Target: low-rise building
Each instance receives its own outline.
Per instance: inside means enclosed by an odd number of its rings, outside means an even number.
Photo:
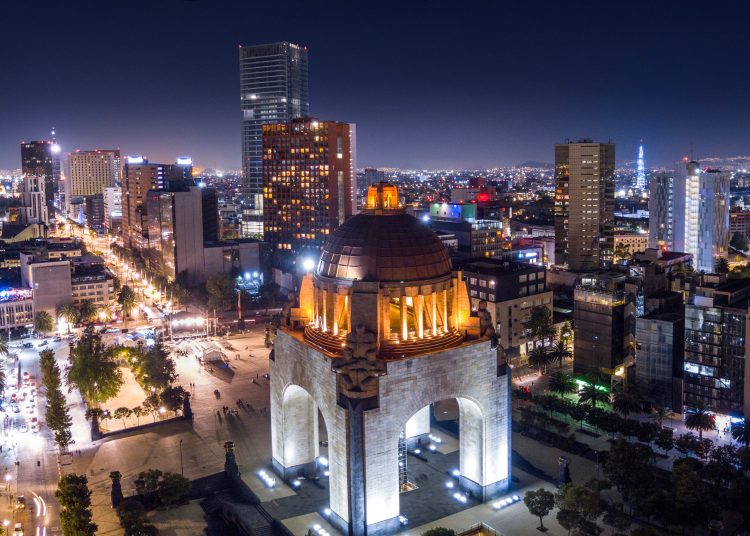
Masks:
[[[546,271],[544,267],[524,262],[477,258],[462,262],[461,267],[468,289],[473,311],[478,309],[480,301],[486,301],[502,345],[506,351],[508,358],[512,361],[517,358],[523,359],[533,343],[528,340],[524,324],[528,319],[531,309],[536,306],[546,306],[552,314],[552,291],[546,287]]]
[[[645,251],[648,247],[648,234],[634,233],[614,233],[614,242],[615,254],[617,258],[616,260],[620,260],[617,256],[618,248],[627,248],[631,256],[636,253]]]
[[[0,291],[0,330],[8,330],[27,327],[33,325],[33,317],[34,313],[33,304],[32,290],[27,288],[10,288]]]

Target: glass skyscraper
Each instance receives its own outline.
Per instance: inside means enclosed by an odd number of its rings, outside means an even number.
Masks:
[[[287,42],[240,47],[240,78],[242,121],[242,147],[243,169],[242,195],[243,205],[243,235],[262,233],[263,198],[262,177],[262,125],[270,123],[289,123],[293,118],[306,117],[309,113],[308,64],[307,48]]]

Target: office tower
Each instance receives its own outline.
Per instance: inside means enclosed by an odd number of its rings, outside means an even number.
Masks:
[[[175,189],[186,188],[196,185],[192,175],[193,171],[193,165],[192,158],[188,156],[177,157],[174,165],[169,165],[165,166],[166,174],[166,181],[165,188],[177,188]]]
[[[729,197],[730,193],[729,174],[716,170],[701,171],[698,161],[687,162],[686,175],[684,219],[684,251],[691,254],[694,260],[694,268],[698,271],[713,272],[717,258],[727,255],[729,239]]]
[[[264,238],[271,246],[272,250],[283,250],[298,253],[306,249],[320,249],[329,234],[353,214],[356,197],[353,192],[353,183],[356,163],[354,137],[355,126],[345,123],[320,121],[310,118],[300,118],[287,123],[263,125],[263,175],[264,209],[263,214]]]
[[[242,120],[242,149],[243,171],[242,193],[243,203],[243,235],[262,233],[263,206],[262,149],[262,125],[269,123],[287,123],[295,118],[304,117],[309,114],[308,63],[307,48],[287,42],[240,47],[240,80]]]
[[[668,251],[675,251],[675,179],[675,173],[656,173],[649,178],[649,224],[648,247],[653,248],[662,248]]]
[[[201,189],[193,186],[181,191],[151,190],[147,195],[148,249],[146,256],[151,269],[160,273],[172,281],[182,276],[195,276],[203,272],[203,222]]]
[[[47,179],[43,176],[31,175],[25,175],[22,197],[22,201],[23,205],[20,211],[20,217],[21,223],[28,225],[33,224],[49,225],[49,217],[46,192]]]
[[[682,412],[683,367],[685,344],[685,320],[684,307],[680,304],[665,310],[652,312],[636,319],[636,333],[638,342],[635,351],[637,365],[635,371],[637,383],[647,400],[653,404],[668,408],[678,413]]]
[[[628,321],[633,315],[635,307],[625,290],[626,276],[619,273],[610,272],[597,275],[584,275],[579,278],[574,291],[574,374],[584,375],[593,372],[622,375],[628,353],[628,345],[634,335],[635,325]]]
[[[614,252],[614,183],[615,147],[613,143],[595,143],[587,139],[556,145],[555,150],[555,259],[557,264],[564,265],[571,271],[594,271],[611,264]]]
[[[725,280],[722,276],[706,276],[703,286],[696,288],[696,294],[685,307],[684,395],[684,405],[689,408],[701,403],[716,414],[717,428],[723,430],[731,417],[738,418],[747,417],[750,413],[750,390],[746,365],[750,357],[747,333],[749,315],[748,302],[750,295],[750,279]]]
[[[143,156],[128,156],[123,169],[122,202],[122,217],[123,239],[125,247],[143,249],[148,246],[147,233],[147,225],[144,219],[146,212],[146,197],[149,190],[163,189],[165,182],[165,168],[163,164],[150,163]]]
[[[86,225],[90,228],[97,232],[104,232],[104,203],[103,192],[95,195],[87,196],[84,199],[84,209]]]
[[[214,242],[220,240],[220,223],[219,212],[218,193],[216,188],[201,188],[202,204],[203,238],[204,242]]]
[[[60,155],[61,149],[59,144],[54,140],[45,140],[26,142],[21,143],[22,172],[26,175],[31,175],[42,177],[45,183],[43,188],[45,195],[45,199],[47,206],[47,211],[49,215],[54,214],[54,197],[58,187],[58,183],[60,179]]]
[[[642,142],[639,149],[637,161],[636,182],[636,188],[642,191],[646,188],[646,177],[644,157],[644,152]]]
[[[66,193],[72,197],[82,197],[91,196],[103,193],[105,188],[117,185],[120,175],[120,149],[110,150],[101,150],[97,149],[88,151],[76,151],[67,155],[66,164]]]
[[[358,185],[358,190],[362,191],[362,193],[365,193],[368,187],[379,182],[385,181],[385,173],[381,170],[373,168],[365,168],[363,175],[362,173],[361,181]]]
[[[122,226],[122,188],[118,186],[112,186],[114,187],[105,188],[103,195],[104,215],[104,226],[107,231],[113,232]]]

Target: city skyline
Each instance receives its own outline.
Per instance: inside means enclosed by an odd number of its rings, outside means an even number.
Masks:
[[[538,13],[519,7],[487,7],[475,4],[457,14],[440,9],[424,13],[416,5],[399,9],[397,19],[387,7],[363,7],[361,19],[332,6],[313,10],[283,4],[269,8],[231,5],[221,10],[202,2],[172,2],[157,5],[137,4],[131,10],[160,28],[158,33],[138,26],[136,16],[122,16],[115,10],[71,14],[53,3],[30,16],[21,5],[10,8],[17,21],[0,39],[18,52],[5,63],[5,79],[20,82],[27,80],[30,67],[52,73],[49,84],[10,83],[0,89],[0,98],[11,103],[0,128],[0,168],[17,169],[19,141],[48,138],[54,124],[64,151],[119,146],[124,153],[148,154],[152,161],[171,161],[176,154],[191,154],[201,167],[241,169],[237,66],[237,46],[288,40],[309,47],[311,116],[358,124],[360,165],[424,169],[479,168],[513,165],[529,160],[552,162],[553,144],[582,137],[615,141],[622,162],[635,160],[640,139],[645,143],[650,167],[665,166],[692,152],[695,158],[749,154],[750,140],[741,127],[747,113],[743,101],[749,80],[738,74],[720,84],[713,73],[734,72],[734,58],[743,55],[736,9],[730,15],[720,6],[702,11],[655,6],[642,10],[629,6],[608,6],[593,13],[584,7],[553,7]],[[700,71],[677,92],[666,90],[692,68],[710,64],[705,76]],[[695,43],[679,37],[686,29],[700,27],[704,38]],[[272,21],[255,30],[243,23],[250,15]],[[110,19],[110,25],[97,24],[98,17]],[[615,22],[628,33],[611,31]],[[576,62],[576,50],[587,50]]]

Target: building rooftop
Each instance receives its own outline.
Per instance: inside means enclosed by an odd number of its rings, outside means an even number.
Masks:
[[[543,267],[520,261],[512,261],[490,258],[476,257],[461,261],[459,266],[456,266],[462,270],[490,275],[497,275],[499,276],[511,273],[526,273],[544,271]]]

